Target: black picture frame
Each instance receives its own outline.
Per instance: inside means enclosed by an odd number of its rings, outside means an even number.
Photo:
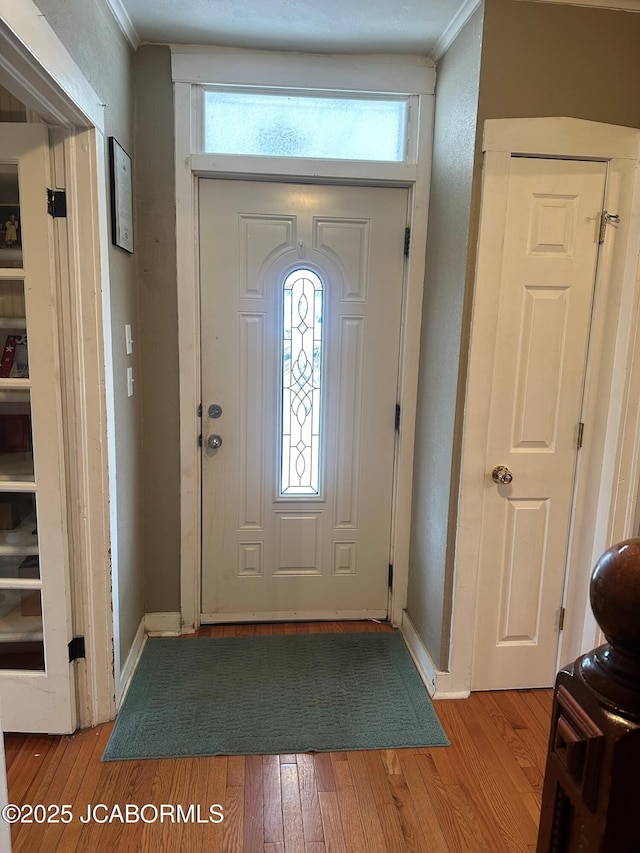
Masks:
[[[112,240],[113,244],[133,255],[134,249],[132,173],[132,162],[130,156],[114,137],[109,137],[110,188],[111,194],[111,208]]]

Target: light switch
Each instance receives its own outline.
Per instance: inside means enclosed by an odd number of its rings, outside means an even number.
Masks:
[[[133,385],[134,381],[133,376],[133,368],[128,366],[127,371],[127,393],[129,397],[133,395]]]
[[[125,332],[126,354],[131,355],[133,351],[133,342],[131,328],[131,324],[125,324]]]

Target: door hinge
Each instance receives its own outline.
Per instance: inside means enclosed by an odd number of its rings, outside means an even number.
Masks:
[[[558,627],[561,632],[564,628],[564,626],[566,611],[564,607],[561,607],[559,617]]]
[[[201,402],[198,406],[197,412],[197,416],[201,418],[203,413],[203,408]]]
[[[405,257],[409,255],[411,235],[411,230],[410,226],[405,228],[404,243],[404,253]]]
[[[201,447],[203,446],[203,438],[202,434],[199,434],[198,437],[198,446]]]
[[[72,662],[76,660],[85,658],[85,640],[84,636],[76,636],[68,643],[69,657],[69,662]]]
[[[395,409],[395,430],[399,432],[400,426],[401,407],[399,403],[397,403]]]
[[[601,215],[601,220],[599,232],[599,244],[602,244],[604,242],[606,234],[606,229],[607,225],[611,222],[618,224],[620,223],[620,216],[616,214],[609,214],[605,209]]]
[[[67,215],[66,192],[63,190],[57,190],[47,189],[47,212],[54,218],[65,218]]]
[[[389,563],[388,574],[388,584],[389,588],[391,588],[393,584],[393,564]]]
[[[577,444],[577,449],[581,449],[583,445],[584,429],[584,423],[580,422],[578,425]]]

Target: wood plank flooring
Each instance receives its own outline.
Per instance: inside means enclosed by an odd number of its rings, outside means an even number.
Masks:
[[[31,853],[170,851],[182,853],[403,853],[414,851],[437,853],[531,853],[535,850],[552,696],[552,690],[476,693],[466,700],[436,700],[435,709],[452,744],[448,747],[311,754],[172,759],[100,763],[113,724],[107,724],[67,737],[7,734],[5,738],[10,803],[45,806],[54,817],[52,806],[69,804],[73,819],[68,823],[23,823],[12,826],[14,852]],[[305,623],[204,627],[198,634],[211,636],[391,629],[383,623]],[[143,818],[124,823],[113,809],[119,805],[126,820],[125,804],[136,804]],[[224,818],[220,823],[209,822],[209,806],[220,804]],[[164,821],[153,820],[161,804],[167,804]],[[176,822],[178,803],[189,820]],[[83,822],[91,805],[97,820]],[[200,806],[200,811],[187,812],[188,805]]]

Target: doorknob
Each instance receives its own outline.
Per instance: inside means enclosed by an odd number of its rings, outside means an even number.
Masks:
[[[207,447],[212,450],[218,449],[222,444],[222,437],[216,434],[210,434],[207,439]]]
[[[497,465],[492,471],[492,478],[495,483],[502,484],[508,484],[512,482],[513,478],[512,472],[505,465]]]

